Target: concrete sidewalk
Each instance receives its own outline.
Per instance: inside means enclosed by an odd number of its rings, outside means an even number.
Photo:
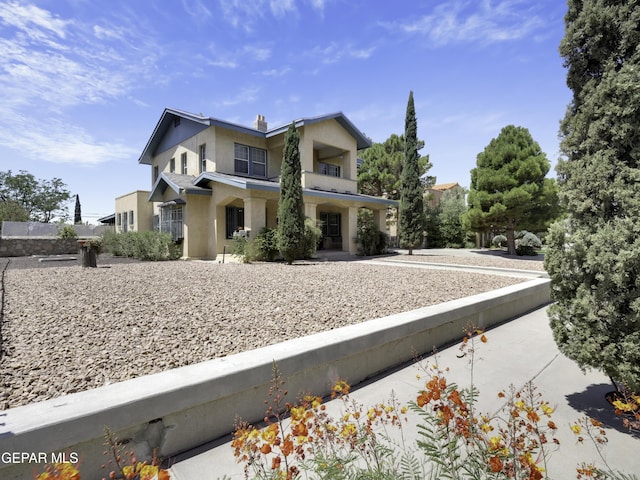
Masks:
[[[632,435],[623,428],[621,418],[615,416],[603,395],[613,389],[607,377],[598,372],[582,373],[578,367],[559,352],[552,338],[546,309],[539,309],[486,332],[488,344],[477,343],[473,382],[480,392],[477,408],[479,412],[496,413],[503,403],[496,395],[513,384],[518,389],[531,379],[545,401],[555,408],[551,418],[559,428],[556,436],[560,441],[560,447],[550,455],[548,477],[556,479],[576,478],[576,466],[583,462],[604,466],[603,462],[594,446],[587,440],[579,445],[569,426],[585,414],[602,422],[607,432],[608,444],[601,449],[609,466],[629,474],[640,472],[640,435]],[[177,480],[216,480],[225,477],[235,479],[244,479],[242,465],[236,464],[229,437],[174,458],[170,478]],[[389,373],[353,390],[351,398],[364,405],[365,410],[379,402],[387,401],[392,392],[401,404],[414,400],[424,384],[425,375],[420,364],[433,363],[433,357],[425,359]],[[470,385],[471,369],[467,357],[459,358],[459,344],[441,351],[437,354],[439,366],[451,368],[446,378],[462,387]],[[409,421],[404,428],[405,439],[413,446],[417,437],[416,418],[409,416]],[[327,404],[330,412],[335,416],[340,415],[341,404],[335,400]],[[255,402],[261,402],[268,396],[266,392],[256,392]],[[289,401],[296,400],[293,394]]]

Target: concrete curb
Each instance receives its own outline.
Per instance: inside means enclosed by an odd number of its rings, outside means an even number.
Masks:
[[[160,457],[168,457],[194,448],[231,432],[236,414],[251,422],[264,418],[264,405],[274,360],[285,377],[290,394],[309,392],[327,394],[333,381],[343,379],[354,385],[376,374],[410,360],[415,356],[460,339],[466,326],[485,328],[506,321],[550,302],[549,279],[534,279],[520,284],[412,311],[385,317],[217,359],[5,411],[0,415],[0,452],[66,452],[79,454],[82,478],[100,478],[107,473],[99,467],[104,463],[103,430],[106,425],[127,443],[126,450],[135,450],[138,458],[146,458],[156,448]],[[0,457],[0,477],[7,479],[32,479],[34,470],[42,466],[26,463],[7,465]]]

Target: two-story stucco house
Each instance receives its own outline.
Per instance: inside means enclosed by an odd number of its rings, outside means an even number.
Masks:
[[[269,129],[263,116],[258,115],[253,128],[243,126],[213,118],[165,108],[138,162],[150,167],[151,191],[139,191],[116,198],[116,231],[143,229],[141,225],[172,233],[183,245],[183,256],[187,258],[215,258],[240,230],[251,238],[265,226],[275,228],[279,194],[279,182],[285,134],[290,124]],[[303,194],[306,216],[322,222],[323,237],[322,248],[356,252],[356,226],[358,208],[372,209],[377,227],[384,232],[387,207],[396,203],[386,199],[357,194],[357,150],[370,147],[370,142],[341,112],[318,117],[296,120],[295,125],[299,132]]]

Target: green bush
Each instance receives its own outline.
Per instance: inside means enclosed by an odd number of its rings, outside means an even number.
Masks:
[[[145,232],[127,232],[123,233],[105,232],[102,238],[103,249],[115,256],[122,256],[136,258],[150,261],[173,260],[181,257],[182,251],[181,245],[175,243],[169,233],[163,233],[152,231]]]
[[[506,236],[500,234],[493,237],[491,243],[494,247],[501,248],[505,247],[507,244],[507,240]]]
[[[264,227],[260,231],[256,237],[250,242],[248,255],[258,261],[274,261],[279,256],[279,252],[277,244],[276,234],[277,230]]]
[[[321,228],[315,219],[307,218],[305,220],[305,225],[303,238],[301,246],[301,258],[306,259],[312,258],[316,253],[319,242],[322,236],[322,232]]]
[[[388,236],[383,232],[379,231],[373,220],[372,211],[365,209],[361,209],[358,213],[357,233],[358,255],[365,256],[380,255],[386,253],[389,241]]]
[[[540,239],[534,234],[530,232],[523,232],[522,236],[516,240],[516,251],[517,255],[524,256],[535,256],[537,252],[542,246]]]
[[[70,239],[77,238],[78,236],[73,226],[69,225],[63,225],[58,229],[57,236],[62,239]]]

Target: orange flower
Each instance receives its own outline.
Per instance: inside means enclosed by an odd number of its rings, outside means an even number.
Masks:
[[[265,455],[270,453],[272,450],[270,445],[268,444],[263,444],[261,448],[260,447],[260,452]]]
[[[277,456],[272,459],[272,467],[271,465],[272,470],[276,470],[279,469],[281,462],[281,457],[279,456]]]
[[[495,473],[501,472],[503,468],[503,464],[501,460],[498,456],[494,456],[489,459],[489,465],[492,472]]]

